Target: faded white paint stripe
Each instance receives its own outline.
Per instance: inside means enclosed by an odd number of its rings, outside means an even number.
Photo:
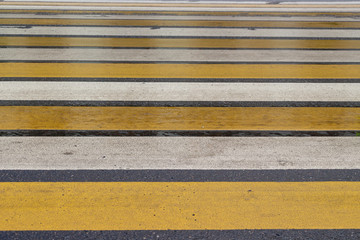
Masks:
[[[360,137],[308,137],[304,138],[290,137],[239,137],[235,138],[217,137],[208,138],[203,137],[76,137],[0,137],[0,147],[2,163],[0,169],[40,169],[44,170],[57,169],[184,169],[356,169],[360,169],[359,153]]]
[[[254,0],[256,1],[232,0],[217,1],[211,0],[198,0],[195,2],[191,2],[190,4],[195,5],[209,4],[216,5],[216,4],[220,5],[225,5],[229,4],[233,5],[237,4],[240,6],[244,4],[249,4],[253,5],[260,6],[264,4],[269,4],[269,2],[274,1],[276,4],[276,6],[283,5],[293,5],[290,7],[304,7],[303,4],[308,5],[323,5],[329,7],[334,7],[334,5],[348,5],[359,4],[360,2],[351,0],[338,1],[338,0],[306,1],[297,0],[293,1],[286,1],[278,2],[274,0],[266,1],[262,1]],[[26,2],[30,4],[33,3],[43,2],[56,3],[68,2],[75,3],[95,3],[97,4],[102,3],[106,3],[102,5],[106,5],[110,3],[111,4],[128,3],[144,4],[159,3],[164,3],[164,0],[151,0],[147,1],[145,0],[88,0],[84,1],[82,0],[41,0],[31,1],[27,0]],[[167,4],[189,4],[189,2],[185,0],[178,0],[174,1],[168,1]],[[8,3],[15,2],[24,2],[24,0],[3,0]],[[271,7],[270,5],[265,7]]]
[[[1,9],[10,9],[33,10],[70,10],[108,10],[119,11],[123,10],[130,11],[134,10],[139,11],[206,11],[211,12],[215,11],[220,12],[241,11],[248,12],[278,12],[330,12],[328,13],[337,12],[360,12],[360,8],[325,8],[301,8],[297,7],[291,8],[279,8],[275,7],[271,8],[243,8],[239,7],[233,8],[223,8],[219,7],[215,8],[197,7],[97,7],[75,6],[29,6],[7,5],[1,5]]]
[[[359,4],[359,1],[347,0],[342,1],[334,0],[320,0],[310,1],[295,0],[291,1],[283,1],[278,4],[295,4],[293,5],[302,4],[321,4],[325,5],[330,4]],[[197,0],[196,2],[204,4],[206,3],[219,4],[229,3],[232,4],[236,3],[243,4],[268,4],[268,1],[260,1],[254,0],[256,1],[249,0],[251,1],[241,0],[226,0],[222,1],[210,0]],[[150,1],[144,0],[86,0],[86,2],[96,3],[100,2],[101,3],[138,3],[163,3],[163,0],[148,0]],[[81,3],[85,1],[81,0],[37,0],[34,2],[79,2]],[[190,3],[186,0],[177,0],[173,2],[180,3]],[[5,2],[22,2],[25,0],[5,0]],[[32,2],[34,1],[29,1]]]
[[[148,83],[134,82],[0,82],[0,100],[69,100],[134,101],[360,101],[360,83],[253,83],[157,83],[152,82]]]
[[[360,62],[360,54],[356,51],[309,51],[287,50],[203,50],[167,49],[75,49],[71,48],[63,49],[32,49],[20,48],[10,49],[2,48],[0,51],[0,60],[39,60],[52,61],[63,60],[68,61],[72,60],[77,61],[190,61],[208,61],[257,62],[269,61],[274,62],[322,62],[325,60],[327,62]],[[281,45],[274,45],[273,48],[281,48]]]
[[[21,35],[25,34],[44,35],[90,35],[97,36],[101,35],[112,36],[203,36],[224,37],[228,36],[237,37],[308,37],[319,38],[323,37],[336,38],[359,38],[360,34],[360,30],[354,30],[338,29],[334,30],[308,29],[256,29],[252,30],[246,29],[228,29],[206,28],[168,28],[152,29],[148,27],[131,28],[113,27],[44,27],[34,26],[30,28],[14,27],[8,26],[6,27],[0,27],[1,31],[0,34],[17,34]]]

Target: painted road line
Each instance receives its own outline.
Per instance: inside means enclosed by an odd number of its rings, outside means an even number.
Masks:
[[[323,131],[360,130],[360,108],[352,107],[241,107],[81,107],[59,106],[1,106],[0,125],[1,130],[125,130],[221,130],[246,130]]]
[[[63,35],[82,36],[86,35],[95,36],[114,36],[118,37],[131,36],[142,36],[146,37],[155,36],[184,36],[193,37],[200,36],[204,37],[209,36],[220,38],[218,36],[227,37],[231,36],[236,37],[242,36],[247,37],[291,37],[316,38],[333,38],[338,39],[340,35],[342,38],[353,38],[358,39],[360,35],[360,30],[355,30],[335,29],[331,30],[321,29],[313,30],[315,29],[258,29],[254,30],[249,29],[221,28],[223,29],[211,28],[213,29],[205,28],[156,28],[157,29],[149,28],[123,28],[101,27],[94,28],[90,27],[63,27],[59,26],[55,28],[53,27],[46,27],[34,26],[30,28],[18,26],[2,26],[1,29],[1,34],[14,35],[14,34],[21,35]]]
[[[212,229],[216,230],[233,229],[359,229],[360,210],[359,203],[360,194],[359,190],[360,182],[222,182],[169,182],[157,183],[151,182],[73,183],[69,182],[13,183],[2,182],[0,188],[2,206],[0,212],[0,230],[138,230],[181,230]]]
[[[0,148],[3,160],[0,169],[5,170],[66,170],[131,169],[145,170],[152,169],[184,169],[193,170],[230,169],[236,170],[243,169],[262,170],[281,169],[360,169],[358,146],[360,142],[360,137],[141,137],[56,137],[34,137],[22,136],[8,137],[2,136],[0,140]],[[131,177],[131,172],[110,178],[117,174],[113,173],[109,175],[101,173],[102,177],[90,177],[87,181],[136,181],[205,181],[220,181],[277,181],[281,179],[285,181],[304,181],[301,173],[288,176],[284,174],[273,174],[269,178],[266,172],[246,179],[250,174],[235,173],[223,174],[201,174],[198,178],[195,170],[195,172],[166,174],[140,172]],[[337,179],[336,175],[316,173],[320,181],[331,181]],[[24,177],[26,181],[36,181],[40,176],[32,180],[24,175],[18,174],[14,179]],[[71,177],[66,180],[65,176],[71,175],[67,174],[63,176],[59,175],[57,181],[71,181]],[[13,175],[0,174],[0,179],[5,178],[3,181],[14,181],[6,178]],[[347,175],[346,181],[352,176],[358,179],[360,175]],[[85,181],[86,175],[82,177],[75,181]],[[315,181],[316,178],[308,177],[306,181]],[[121,178],[125,174],[130,176]],[[172,176],[176,180],[169,180]],[[235,179],[230,177],[236,175]]]
[[[307,64],[295,63],[283,63],[279,64],[273,63],[240,63],[236,64],[220,63],[190,63],[124,63],[112,62],[104,63],[98,62],[90,63],[64,62],[58,63],[52,62],[0,62],[0,78],[19,78],[23,77],[40,78],[121,78],[132,79],[185,78],[205,78],[236,79],[334,79],[360,79],[360,69],[359,64],[337,64],[311,63]]]
[[[306,17],[350,17],[355,18],[360,16],[360,11],[348,12],[348,9],[341,12],[340,11],[334,12],[333,9],[321,9],[321,11],[318,9],[313,9],[310,13],[308,8],[304,11],[280,11],[281,9],[276,9],[276,12],[272,11],[257,11],[246,9],[242,11],[228,11],[228,9],[213,11],[213,9],[206,11],[199,11],[197,8],[196,11],[178,11],[173,11],[173,9],[165,11],[154,10],[152,11],[133,9],[135,10],[76,10],[76,7],[74,10],[68,9],[59,10],[45,9],[7,9],[3,6],[0,10],[0,13],[15,14],[79,14],[94,14],[117,15],[156,15],[179,16],[267,16],[290,17],[288,16],[299,17],[301,16]]]
[[[206,49],[298,49],[302,50],[306,49],[319,50],[328,49],[360,50],[360,39],[310,39],[292,38],[288,39],[276,38],[261,38],[259,39],[250,37],[226,38],[177,37],[164,36],[144,37],[118,37],[68,36],[62,37],[61,35],[55,36],[38,36],[34,35],[28,36],[0,36],[0,47],[18,47],[55,48],[78,48],[82,47],[93,48],[131,48],[136,52],[135,48],[143,48],[147,49],[152,48],[163,48]],[[347,53],[338,51],[325,53],[326,52],[298,52],[294,53],[282,51],[277,51],[281,59],[282,53],[286,53],[286,56],[291,56],[297,58],[298,54],[303,55],[314,54],[310,57],[305,57],[304,60],[318,61],[314,59],[331,59],[331,57],[326,57],[321,54],[333,54],[337,55],[346,54],[346,61],[359,61],[356,54]],[[249,51],[250,55],[242,51],[227,51],[226,54],[235,55],[238,57],[250,57],[249,61],[264,60],[268,55],[272,56],[276,53],[254,51]],[[9,50],[2,49],[1,59],[9,59],[19,56],[20,52],[13,49]],[[197,56],[210,55],[205,52],[193,51],[194,55],[189,52],[185,55]],[[60,54],[65,55],[70,50],[56,50],[46,50],[46,52],[52,51],[56,51],[56,57]],[[22,48],[20,57],[24,57],[25,52],[35,51],[30,49],[24,50]],[[43,50],[36,49],[36,55],[30,54],[35,57],[42,54]],[[7,51],[15,51],[15,54],[6,54]],[[217,56],[222,57],[221,52],[216,52]],[[86,56],[90,55],[92,51],[87,51]],[[334,56],[334,59],[341,59],[344,57],[338,57]],[[102,49],[104,53],[109,51]],[[70,51],[76,53],[76,49]],[[134,53],[134,57],[140,56]],[[250,58],[256,55],[258,58]],[[187,51],[181,50],[182,54]],[[116,51],[112,50],[109,52],[113,53]],[[126,51],[121,52],[126,54]],[[105,56],[110,56],[106,53]],[[262,55],[266,53],[266,56]]]
[[[174,49],[78,49],[68,48],[64,49],[34,48],[14,48],[16,49],[7,48],[5,49],[0,49],[0,61],[9,61],[13,60],[26,61],[114,61],[139,61],[141,62],[149,60],[159,62],[177,61],[188,62],[234,62],[279,62],[320,62],[326,59],[328,63],[332,62],[336,63],[340,61],[349,62],[360,62],[360,54],[356,51],[309,51],[285,50],[232,50],[226,49],[222,50]],[[357,49],[360,50],[360,41]]]
[[[171,16],[171,17],[164,15],[165,16],[159,15],[90,15],[82,14],[78,15],[72,14],[71,16],[58,14],[49,16],[50,15],[28,14],[17,14],[1,13],[0,18],[30,18],[39,19],[52,17],[50,18],[55,19],[69,19],[67,18],[76,19],[113,19],[111,20],[120,19],[132,19],[155,20],[155,19],[162,20],[209,20],[209,16]],[[273,21],[271,20],[278,21],[286,20],[297,21],[334,21],[338,22],[347,21],[353,22],[359,20],[357,18],[347,17],[336,18],[332,17],[306,17],[306,19],[303,17],[295,17],[289,16],[287,17],[265,16],[211,16],[211,20],[233,20],[240,21],[244,20],[253,21],[259,21],[264,20]]]
[[[98,26],[115,27],[183,27],[206,28],[296,28],[329,29],[360,29],[360,21],[343,22],[345,21],[338,22],[334,21],[318,21],[314,22],[306,21],[249,21],[245,20],[241,21],[219,20],[158,20],[154,19],[152,20],[134,19],[130,20],[126,19],[118,19],[114,20],[108,19],[53,19],[49,18],[45,19],[43,18],[38,19],[20,18],[9,18],[11,19],[0,18],[0,25],[5,26],[90,26],[94,27]]]
[[[230,169],[222,170],[201,170],[197,169],[193,170],[189,169],[185,170],[170,169],[140,170],[129,169],[125,170],[103,170],[75,170],[0,170],[0,182],[325,182],[331,181],[336,182],[353,181],[358,182],[360,178],[360,169],[295,169],[247,170]]]
[[[274,8],[274,6],[270,4],[260,4],[232,3],[203,3],[199,2],[194,4],[195,3],[158,3],[152,2],[148,3],[124,2],[106,2],[108,3],[100,2],[40,2],[36,1],[30,2],[13,1],[11,2],[1,2],[0,6],[9,5],[14,6],[18,5],[25,6],[62,6],[97,7],[175,7],[210,8]],[[287,3],[285,4],[281,3],[276,5],[276,8],[335,8],[360,8],[360,5],[355,3],[347,4],[291,4]]]
[[[351,102],[360,101],[360,83],[253,83],[185,83],[181,82],[175,83],[157,83],[151,82],[147,83],[131,82],[26,82],[0,82],[0,100],[35,100],[39,101],[43,100],[92,101],[328,101]]]

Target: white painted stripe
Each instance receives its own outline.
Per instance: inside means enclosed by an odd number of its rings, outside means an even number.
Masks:
[[[321,21],[333,21],[337,22],[350,21],[360,21],[360,19],[358,18],[345,17],[337,18],[325,16],[317,17],[291,17],[261,16],[204,16],[181,16],[147,15],[105,15],[101,14],[85,15],[48,15],[26,14],[1,14],[0,18],[21,18],[52,19],[144,19],[149,20],[149,19],[172,20],[230,20],[265,21],[312,21],[316,22]]]
[[[293,5],[304,4],[308,5],[312,4],[316,5],[317,4],[325,5],[342,4],[360,4],[360,1],[354,0],[341,0],[343,1],[335,0],[293,0],[283,1],[279,3],[278,0],[270,0],[266,1],[256,0],[222,0],[224,1],[216,0],[197,0],[196,3],[206,4],[204,3],[219,4],[229,3],[232,4],[254,4],[259,5],[264,4],[268,4],[272,2],[276,2],[276,4],[284,5],[293,4]],[[83,2],[90,3],[147,3],[164,3],[164,0],[85,0],[87,1],[79,0],[36,0],[28,2],[74,2],[85,3]],[[168,0],[168,3],[189,3],[189,0]],[[24,0],[4,0],[4,2],[24,2]],[[193,4],[196,2],[190,2]]]
[[[239,11],[250,12],[248,11],[255,12],[309,12],[360,12],[360,8],[325,8],[300,8],[296,7],[292,8],[279,8],[275,7],[271,8],[229,8],[223,8],[219,7],[215,8],[195,7],[96,7],[74,6],[30,6],[6,5],[2,5],[1,8],[4,9],[11,9],[34,10],[88,10],[122,10],[133,11],[131,10],[140,11],[207,11],[211,12],[215,11],[222,12]]]
[[[109,3],[107,2],[116,3],[134,3],[132,2],[139,3],[164,3],[164,1],[162,0],[85,0],[87,1],[79,0],[36,0],[32,1],[28,0],[30,2],[76,2],[85,3],[83,2],[90,3]],[[237,2],[243,3],[244,2],[253,2],[252,0],[248,1],[238,0],[227,0],[223,1],[209,0],[199,0],[196,2],[207,3],[219,3],[228,2],[232,3]],[[167,2],[180,3],[188,3],[188,1],[186,0],[170,0]],[[22,2],[25,0],[5,0],[5,2]],[[261,3],[261,1],[255,0],[254,4],[255,3]],[[331,0],[329,1],[333,1],[335,0]]]
[[[36,170],[65,169],[205,169],[360,169],[359,152],[360,138],[354,137],[306,137],[302,138],[294,137],[239,137],[235,138],[217,137],[123,137],[0,137],[0,150],[2,154],[2,162],[0,169],[32,169]]]
[[[85,0],[87,1],[81,0],[36,0],[34,1],[28,1],[31,2],[77,2],[82,3],[86,2],[93,3],[109,3],[107,2],[114,3],[164,3],[164,0]],[[205,3],[220,3],[227,2],[231,3],[238,2],[244,3],[242,2],[253,3],[257,3],[261,4],[266,2],[264,0],[263,2],[255,0],[256,2],[249,1],[235,0],[216,1],[210,0],[197,0],[197,2]],[[169,0],[170,4],[171,2],[178,3],[190,3],[186,0]],[[24,2],[24,0],[6,0],[3,2]],[[332,1],[334,0],[329,0]]]
[[[142,0],[85,0],[87,1],[79,0],[37,0],[34,2],[77,2],[84,3],[82,2],[99,3],[129,3],[164,3],[164,0],[148,0],[150,1]],[[202,4],[209,3],[213,4],[214,3],[220,3],[218,4],[228,3],[235,4],[233,3],[248,4],[265,4],[268,2],[264,1],[259,1],[255,0],[255,2],[251,0],[250,1],[234,0],[217,1],[209,0],[197,0],[197,2],[201,2]],[[187,0],[171,0],[168,2],[173,3],[189,3],[189,1]],[[25,0],[4,0],[4,2],[22,2]],[[330,1],[334,1],[332,0],[327,0]],[[353,0],[348,0],[351,1]]]
[[[223,61],[242,62],[250,62],[248,61],[259,62],[267,61],[276,62],[331,62],[360,62],[360,54],[356,51],[309,51],[287,50],[195,50],[173,49],[81,49],[37,49],[17,48],[13,49],[7,48],[0,48],[0,60],[46,60],[53,61],[60,60],[71,61],[69,60],[80,61],[214,61],[219,62]],[[280,45],[273,45],[274,48],[283,47]]]
[[[360,30],[352,30],[340,29],[332,30],[310,29],[257,29],[253,30],[245,29],[228,29],[206,28],[167,28],[153,29],[146,27],[133,28],[109,27],[38,27],[34,26],[30,28],[14,27],[1,27],[0,34],[23,34],[46,35],[93,35],[97,36],[101,35],[116,36],[211,36],[224,37],[228,36],[239,37],[311,37],[318,38],[322,37],[343,38],[359,38],[360,34]]]
[[[296,5],[307,4],[311,5],[312,4],[316,5],[317,4],[325,5],[329,5],[336,4],[334,5],[341,4],[359,4],[360,2],[355,0],[342,0],[344,1],[332,0],[311,0],[304,1],[298,0],[295,0],[291,1],[285,1],[278,3],[282,5],[292,4]],[[272,0],[275,1],[276,3],[276,0]],[[241,2],[241,0],[238,1]],[[201,1],[203,0],[198,0]],[[18,0],[20,1],[22,0]],[[78,0],[80,1],[82,0]],[[129,0],[131,1],[133,0]],[[236,1],[238,0],[234,0]]]
[[[244,1],[246,0],[226,0],[222,1],[216,0],[198,0],[195,2],[191,2],[191,4],[220,4],[250,4],[259,5],[268,4],[272,1],[276,3],[276,5],[294,5],[294,6],[303,4],[310,5],[319,5],[317,4],[326,5],[335,5],[339,4],[341,5],[356,4],[360,4],[360,2],[355,0],[345,0],[341,1],[337,0],[318,0],[314,1],[310,0],[304,1],[299,0],[287,1],[278,2],[277,0],[264,1],[256,0]],[[35,2],[59,2],[96,3],[140,3],[144,4],[157,3],[164,3],[164,0],[148,0],[150,1],[142,0],[85,0],[87,1],[79,0],[40,0],[32,1],[26,0],[30,3]],[[173,4],[182,3],[189,4],[189,0],[168,0],[167,3],[175,3]],[[4,2],[24,2],[24,0],[4,0]]]
[[[152,82],[148,83],[136,82],[0,82],[0,100],[67,100],[112,101],[360,101],[360,83],[249,83],[160,83]]]

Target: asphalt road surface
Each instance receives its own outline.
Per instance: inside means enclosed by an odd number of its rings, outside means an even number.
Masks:
[[[356,1],[246,1],[88,1],[0,1],[0,239],[293,239],[360,239],[360,2]]]

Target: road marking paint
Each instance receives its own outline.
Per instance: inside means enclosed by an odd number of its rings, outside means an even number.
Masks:
[[[274,5],[264,8],[252,7],[254,8],[246,7],[232,7],[231,10],[227,7],[218,7],[214,8],[210,7],[209,8],[205,7],[170,7],[162,6],[164,7],[152,6],[132,7],[100,6],[96,7],[86,6],[65,6],[53,7],[38,5],[40,6],[30,6],[8,5],[2,5],[1,8],[5,10],[25,10],[32,11],[34,10],[57,11],[111,11],[124,12],[129,11],[136,12],[138,11],[147,14],[154,12],[166,11],[167,12],[223,12],[227,12],[231,13],[238,12],[261,12],[265,13],[269,12],[273,13],[292,12],[304,12],[315,13],[319,12],[326,13],[324,12],[335,13],[350,13],[359,12],[360,8],[331,8],[333,7],[313,8],[310,7],[306,8],[279,8]],[[213,16],[217,14],[212,13]]]
[[[359,169],[360,167],[358,147],[360,143],[360,137],[193,137],[97,137],[93,136],[89,137],[22,137],[16,136],[14,137],[0,137],[0,148],[2,155],[2,162],[0,169],[5,170],[15,169],[22,170],[67,170],[90,169],[94,170],[103,169],[136,169],[140,170],[155,169],[200,169],[204,170],[215,169],[255,169]],[[224,181],[232,181],[223,176]],[[207,176],[202,179],[209,179]],[[168,176],[172,176],[171,172]]]
[[[0,130],[13,130],[22,129],[35,130],[39,129],[70,130],[204,130],[282,130],[286,131],[297,130],[309,131],[350,130],[360,130],[360,108],[324,107],[298,107],[294,108],[288,107],[80,107],[58,106],[1,106],[0,125]]]
[[[113,48],[180,48],[219,49],[353,49],[360,49],[360,40],[343,39],[252,39],[200,38],[196,38],[146,37],[125,37],[121,38],[101,37],[60,37],[62,36],[53,37],[39,36],[41,37],[31,36],[0,36],[0,46],[13,47],[19,46],[20,47],[90,47]],[[9,54],[3,53],[0,57],[3,59],[20,56],[18,50],[16,54]],[[236,57],[245,56],[250,58],[254,54],[259,55],[260,51],[252,51],[250,56],[244,52]],[[309,52],[297,52],[292,54],[287,54],[287,56],[296,57],[300,54],[309,54]],[[63,49],[61,50],[50,50],[65,53],[68,51]],[[186,54],[188,55],[201,56],[200,51],[195,54]],[[324,54],[341,54],[338,52],[321,53]],[[227,54],[240,53],[235,51],[228,51]],[[2,49],[1,51],[17,51],[13,49],[6,50]],[[347,53],[348,57],[356,55],[356,54]],[[250,61],[252,61],[265,58],[263,56]],[[43,50],[37,49],[39,56]],[[316,56],[305,59],[313,60]],[[20,51],[35,51],[30,49],[25,50]],[[322,59],[329,59],[329,56]],[[107,52],[103,48],[101,51]],[[318,51],[316,54],[322,55]],[[139,55],[134,53],[134,57]],[[354,60],[345,60],[349,62]],[[267,55],[272,53],[266,52]],[[333,58],[339,59],[337,56]],[[216,52],[217,56],[220,53]],[[108,53],[103,55],[108,56]],[[87,50],[80,50],[85,52]],[[276,52],[280,54],[283,52]],[[85,55],[88,56],[89,52]]]
[[[44,48],[40,49],[36,48],[21,48],[12,49],[0,49],[0,60],[7,61],[13,60],[34,61],[138,61],[142,62],[150,60],[157,62],[179,61],[186,62],[235,62],[233,63],[244,62],[298,62],[302,63],[309,62],[320,62],[326,59],[328,63],[332,62],[337,63],[341,61],[348,62],[360,62],[360,53],[349,51],[308,51],[286,50],[232,50],[226,49],[222,50],[218,49],[215,50],[181,49],[80,49],[68,48],[64,49],[60,48],[54,49]],[[357,47],[360,49],[360,43]]]
[[[38,35],[67,35],[79,36],[92,35],[89,37],[98,36],[138,36],[136,37],[142,36],[146,37],[153,36],[184,36],[193,37],[198,36],[227,37],[231,36],[236,37],[242,36],[247,37],[292,37],[315,38],[332,38],[339,39],[339,35],[342,38],[352,38],[359,39],[360,34],[360,30],[336,29],[329,30],[323,29],[258,29],[254,30],[246,29],[224,28],[220,29],[214,28],[160,28],[156,29],[150,28],[130,28],[96,27],[65,27],[57,26],[56,28],[52,27],[34,26],[30,28],[18,26],[3,26],[1,29],[1,34],[5,34],[14,35],[14,34],[23,35],[35,34]]]
[[[318,21],[314,22],[306,21],[250,21],[242,20],[244,21],[200,20],[160,20],[152,19],[154,20],[134,19],[131,20],[127,19],[118,19],[114,20],[108,19],[53,19],[49,18],[45,19],[43,18],[38,19],[20,18],[8,18],[10,19],[0,18],[0,25],[15,25],[38,26],[91,26],[136,27],[199,27],[222,28],[321,28],[330,29],[335,28],[339,29],[343,28],[348,29],[360,29],[360,22],[353,21],[349,22],[339,21],[341,22],[331,21]]]
[[[240,78],[245,79],[255,78],[266,79],[278,79],[282,78],[291,79],[296,79],[300,78],[309,79],[355,79],[360,78],[360,68],[358,64],[265,64],[228,64],[224,63],[210,64],[199,64],[193,63],[189,64],[173,63],[74,63],[50,63],[44,62],[40,63],[32,62],[4,62],[0,64],[0,77],[50,77],[57,78],[225,78],[236,79]]]
[[[29,14],[21,14],[1,13],[0,18],[32,18],[36,19],[47,18],[51,17],[53,19],[70,19],[109,19],[144,19],[142,20],[148,19],[155,20],[153,19],[166,20],[209,20],[209,16],[177,16],[155,15],[94,15],[78,14],[80,15],[73,14],[70,16],[68,15],[54,14],[50,16],[49,15]],[[264,20],[273,21],[271,20],[280,21],[290,20],[293,21],[334,21],[338,22],[345,21],[349,21],[354,22],[359,20],[357,18],[347,17],[338,18],[322,16],[324,17],[306,17],[306,19],[303,17],[297,17],[287,16],[289,17],[282,16],[278,17],[274,16],[211,16],[211,20],[224,20],[239,21],[246,20],[253,21]]]
[[[84,183],[65,182],[52,183],[48,182],[16,183],[4,183],[0,185],[1,196],[0,221],[0,230],[138,230],[155,230],[236,229],[359,229],[360,205],[359,182],[210,182],[206,183],[192,182],[183,183],[175,182],[114,182]]]
[[[260,4],[228,3],[201,3],[201,2],[193,4],[194,3],[139,3],[131,2],[133,3],[123,2],[119,3],[113,2],[57,2],[25,2],[17,1],[15,2],[1,2],[0,5],[10,5],[14,6],[18,5],[25,6],[77,6],[84,7],[82,6],[101,7],[184,7],[207,8],[274,8],[273,5]],[[301,4],[293,4],[287,3],[285,4],[280,4],[276,5],[276,8],[334,8],[360,8],[359,4]]]
[[[343,101],[360,101],[360,83],[253,83],[171,83],[151,82],[147,83],[131,82],[27,82],[23,82],[0,82],[0,100],[62,100],[105,101]]]

